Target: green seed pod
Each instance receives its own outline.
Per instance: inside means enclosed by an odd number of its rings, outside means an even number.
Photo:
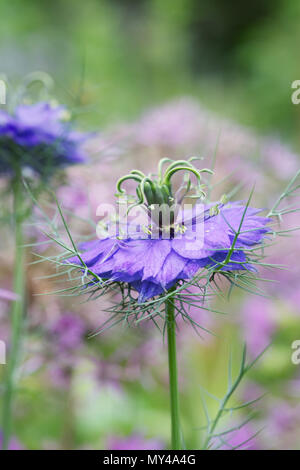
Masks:
[[[152,185],[148,182],[145,182],[144,185],[144,193],[146,198],[149,205],[151,205],[155,203],[155,200],[152,189]]]
[[[165,183],[163,186],[162,184],[161,191],[163,196],[164,202],[165,203],[169,205],[171,205],[173,201],[172,195],[171,194],[170,189]]]
[[[165,204],[165,202],[163,194],[160,187],[157,185],[153,185],[152,191],[153,191],[154,200],[155,202],[153,203],[160,205]]]

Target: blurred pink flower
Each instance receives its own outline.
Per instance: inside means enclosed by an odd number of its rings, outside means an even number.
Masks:
[[[265,347],[266,347],[270,344],[273,333],[276,331],[277,325],[273,310],[275,305],[270,300],[263,297],[255,296],[247,299],[242,310],[242,314],[240,320],[245,339],[250,355],[255,357],[261,353]]]
[[[275,402],[270,410],[269,415],[267,421],[267,426],[271,433],[274,434],[286,433],[286,432],[294,430],[299,425],[300,419],[300,405],[292,406],[289,402]]]
[[[14,437],[13,436],[10,440],[8,448],[8,450],[22,450],[24,449],[17,439]],[[3,434],[1,430],[0,432],[0,451],[2,448],[3,438]]]
[[[288,147],[284,145],[278,140],[274,139],[266,142],[262,150],[263,156],[267,165],[274,172],[276,177],[280,179],[286,180],[292,178],[299,169],[300,165],[300,160],[299,155],[291,151]]]
[[[49,374],[50,379],[54,386],[60,388],[68,388],[71,384],[73,372],[78,362],[80,347],[82,346],[85,333],[87,328],[82,318],[72,313],[64,313],[58,317],[55,321],[49,328],[49,340],[48,344],[50,355],[50,360],[47,361],[47,371]]]
[[[86,329],[84,322],[79,316],[72,313],[65,313],[56,320],[56,322],[52,325],[51,332],[54,336],[54,340],[57,344],[60,350],[72,350],[76,349],[81,345]]]
[[[260,445],[255,435],[256,433],[249,424],[244,424],[241,428],[231,432],[222,436],[223,443],[221,447],[218,448],[218,450],[260,450]]]
[[[161,441],[153,439],[146,439],[142,436],[137,434],[133,434],[135,435],[124,437],[111,437],[108,441],[108,450],[163,450],[163,445]]]
[[[199,108],[192,100],[186,99],[182,99],[153,109],[147,112],[136,125],[136,140],[138,144],[146,146],[153,146],[173,148],[186,145],[190,145],[198,139],[199,133]]]
[[[11,301],[14,301],[19,299],[19,296],[11,291],[4,289],[0,289],[0,299]]]
[[[242,398],[243,402],[248,402],[252,401],[257,400],[264,395],[265,395],[266,391],[262,386],[254,382],[247,382],[245,386],[242,394]],[[256,403],[251,406],[257,406],[257,401]]]
[[[77,358],[74,358],[70,356],[69,357],[59,358],[59,361],[51,361],[48,365],[48,371],[51,383],[55,388],[64,389],[68,389],[71,385],[73,372],[77,362]]]
[[[282,399],[270,400],[268,404],[268,410],[267,414],[264,418],[263,424],[265,428],[264,433],[265,441],[267,446],[277,450],[294,450],[299,448],[299,437],[300,413],[300,408],[299,404],[292,404]]]

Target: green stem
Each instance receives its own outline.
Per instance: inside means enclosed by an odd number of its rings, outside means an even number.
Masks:
[[[166,302],[166,318],[167,326],[168,348],[169,372],[170,396],[171,420],[171,441],[173,450],[181,450],[181,439],[180,426],[179,405],[178,383],[177,370],[176,347],[176,324],[174,311],[175,311],[173,298],[171,297]]]
[[[11,346],[9,352],[8,362],[6,366],[5,377],[3,403],[2,427],[3,433],[3,450],[8,449],[12,428],[13,403],[16,384],[16,372],[20,347],[24,306],[24,259],[23,238],[22,224],[23,212],[23,201],[22,180],[20,171],[16,176],[13,182],[15,237],[15,254],[14,277],[14,292],[18,295],[18,299],[12,303],[11,318]]]

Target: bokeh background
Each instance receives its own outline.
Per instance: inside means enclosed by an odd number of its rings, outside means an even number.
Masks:
[[[56,0],[49,2],[13,0],[0,5],[0,75],[8,82],[8,97],[14,93],[26,75],[40,70],[54,81],[49,95],[70,106],[81,129],[95,132],[96,137],[90,146],[91,160],[90,166],[70,169],[57,193],[63,209],[96,220],[95,209],[100,202],[113,202],[116,179],[134,167],[153,172],[160,157],[180,158],[201,155],[207,167],[215,160],[216,198],[243,182],[239,197],[247,197],[254,181],[256,185],[254,204],[269,207],[300,167],[299,107],[291,102],[292,82],[300,78],[298,45],[300,4],[295,0],[256,0],[246,4],[238,1],[202,0],[89,0],[83,2]],[[151,324],[129,329],[117,326],[90,340],[87,334],[103,322],[109,298],[95,303],[80,303],[72,298],[38,295],[55,289],[48,278],[49,266],[28,264],[26,336],[23,346],[24,356],[20,369],[20,384],[14,419],[14,446],[29,449],[104,449],[167,448],[169,444],[168,387],[166,351],[161,335]],[[218,299],[217,306],[227,312],[226,317],[194,309],[193,316],[218,336],[204,334],[200,339],[188,325],[179,324],[178,339],[182,418],[187,448],[201,449],[201,427],[205,422],[201,393],[202,387],[221,398],[226,390],[228,361],[231,349],[237,366],[243,342],[247,342],[250,359],[256,356],[272,341],[271,345],[237,394],[236,401],[251,400],[266,393],[258,403],[232,417],[232,425],[245,421],[251,412],[254,418],[228,440],[230,445],[251,449],[300,449],[300,367],[291,362],[291,343],[300,338],[299,238],[297,234],[280,241],[270,253],[270,261],[288,266],[288,270],[262,270],[262,275],[278,282],[263,285],[267,298],[234,291],[229,299]],[[1,225],[0,276],[1,289],[11,289],[13,253],[8,227]],[[9,342],[9,299],[0,299],[0,338]],[[296,212],[283,221],[285,227],[299,226],[299,217]],[[27,236],[34,241],[38,235],[30,225]],[[208,398],[209,411],[213,414],[217,404]],[[34,260],[33,250],[28,250],[27,263]],[[31,96],[42,95],[45,90],[34,89]]]

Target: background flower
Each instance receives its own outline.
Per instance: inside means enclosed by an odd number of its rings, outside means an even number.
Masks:
[[[148,440],[144,438],[140,435],[136,434],[129,437],[122,438],[114,437],[110,438],[108,442],[108,449],[111,450],[162,450],[162,443],[157,440],[152,439],[148,439]]]
[[[21,105],[16,108],[13,114],[1,110],[0,117],[0,140],[1,144],[0,161],[0,172],[14,172],[17,166],[28,167],[40,174],[46,175],[52,173],[56,168],[76,163],[82,163],[86,161],[86,156],[82,149],[79,148],[87,137],[73,130],[71,123],[63,120],[66,109],[62,107],[54,107],[47,103],[42,102],[30,105]]]

